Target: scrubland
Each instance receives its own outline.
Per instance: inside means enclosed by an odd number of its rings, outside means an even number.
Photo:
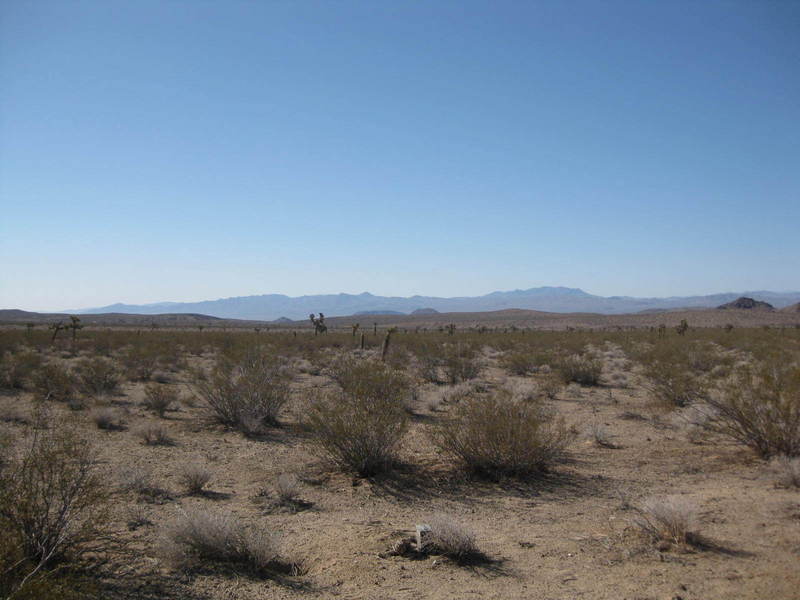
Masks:
[[[329,331],[264,331],[84,329],[59,336],[41,326],[0,330],[0,599],[138,598],[256,599],[267,598],[683,598],[798,598],[800,570],[800,328],[690,328],[680,335],[673,327],[606,331],[534,331],[481,329]]]

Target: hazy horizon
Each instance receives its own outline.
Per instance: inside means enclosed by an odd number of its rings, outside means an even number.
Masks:
[[[757,290],[800,290],[800,75],[800,2],[450,2],[416,3],[320,2],[26,2],[11,0],[0,5],[0,204],[0,307],[53,311],[125,303],[188,302],[271,293],[293,296],[364,292],[388,296],[477,296],[497,291],[564,285],[602,296],[671,297]]]
[[[800,294],[800,290],[781,289],[767,290],[724,290],[713,292],[672,296],[628,296],[616,294],[607,295],[597,294],[576,286],[548,286],[544,285],[525,288],[517,288],[505,290],[492,290],[484,293],[472,295],[458,294],[451,296],[437,296],[430,294],[403,294],[392,296],[385,294],[379,294],[364,290],[360,292],[350,292],[346,291],[334,292],[324,292],[317,294],[310,294],[290,295],[277,292],[268,292],[235,296],[226,296],[181,300],[163,300],[150,302],[134,303],[123,301],[101,304],[55,309],[40,309],[40,312],[60,313],[81,310],[94,309],[121,304],[144,306],[166,304],[179,304],[209,302],[231,299],[275,295],[284,296],[292,299],[312,296],[333,295],[348,295],[357,296],[365,293],[377,297],[388,297],[411,298],[417,296],[427,298],[451,298],[480,297],[495,293],[506,293],[541,288],[558,288],[577,289],[589,295],[601,297],[627,297],[647,299],[652,298],[667,298],[698,297],[746,293],[767,292],[781,294]],[[0,307],[0,309],[20,307]]]

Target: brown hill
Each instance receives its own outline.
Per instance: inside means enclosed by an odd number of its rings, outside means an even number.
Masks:
[[[781,311],[778,312],[787,313],[800,313],[800,302],[793,304],[785,307],[779,310]]]
[[[774,310],[774,306],[766,302],[754,300],[753,298],[745,297],[741,297],[733,301],[719,306],[718,309],[731,309],[754,310],[767,310],[771,311]]]
[[[124,326],[131,326],[146,327],[154,324],[159,327],[195,327],[201,325],[205,327],[247,327],[263,324],[258,322],[220,318],[206,315],[186,313],[146,315],[119,313],[105,313],[101,314],[85,314],[77,315],[84,326],[103,326],[107,327]],[[0,324],[21,324],[32,323],[36,325],[56,323],[60,321],[69,321],[70,315],[62,313],[41,313],[12,309],[0,310]]]

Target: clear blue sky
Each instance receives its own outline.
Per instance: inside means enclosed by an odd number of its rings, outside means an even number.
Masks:
[[[65,309],[124,302],[185,301],[264,293],[302,294],[367,291],[387,295],[469,295],[543,285],[571,285],[604,295],[676,295],[757,289],[800,289],[800,2],[631,2],[378,1],[272,2],[107,0],[70,2],[4,0],[0,13],[0,308]]]

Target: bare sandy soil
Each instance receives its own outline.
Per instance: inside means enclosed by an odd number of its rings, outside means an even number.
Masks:
[[[298,374],[293,402],[282,418],[283,426],[256,440],[208,423],[202,406],[189,401],[160,420],[142,408],[143,383],[125,383],[122,393],[106,400],[124,415],[126,430],[99,431],[85,411],[74,413],[98,445],[105,474],[113,485],[127,466],[147,466],[167,493],[155,502],[145,502],[130,492],[115,492],[113,528],[128,545],[119,558],[125,564],[114,580],[104,581],[108,598],[193,598],[215,600],[282,598],[401,599],[495,598],[500,599],[783,599],[800,598],[800,491],[776,487],[774,472],[747,449],[694,430],[680,412],[662,413],[655,409],[635,367],[627,367],[625,385],[586,388],[571,384],[550,403],[578,431],[569,461],[539,480],[490,482],[467,477],[438,455],[426,436],[426,427],[450,409],[440,399],[448,386],[425,385],[414,409],[413,424],[403,444],[406,466],[393,475],[363,481],[341,473],[313,453],[298,418],[309,389],[332,384],[325,375]],[[231,572],[212,571],[188,576],[171,570],[159,557],[157,548],[162,529],[182,511],[193,507],[228,512],[279,533],[283,556],[302,565],[301,575],[262,580]],[[474,531],[487,560],[466,566],[436,555],[417,559],[386,555],[392,544],[437,513],[450,514]],[[675,495],[694,505],[702,544],[686,548],[658,547],[634,526],[635,506],[648,497]],[[295,473],[300,478],[302,505],[298,511],[266,508],[258,493],[271,490],[278,474]],[[190,498],[182,492],[177,476],[182,464],[200,462],[215,472],[205,495]],[[510,377],[497,366],[496,355],[488,350],[482,382],[487,385],[533,386],[538,376]],[[174,440],[174,446],[145,446],[135,432],[142,424],[155,421],[165,424]],[[10,405],[27,412],[33,407],[29,395],[0,398],[6,415]],[[606,374],[625,362],[618,349],[606,349]],[[592,429],[603,428],[611,447],[597,445]],[[10,422],[4,425],[22,437],[26,426]],[[184,386],[184,398],[193,396]]]

